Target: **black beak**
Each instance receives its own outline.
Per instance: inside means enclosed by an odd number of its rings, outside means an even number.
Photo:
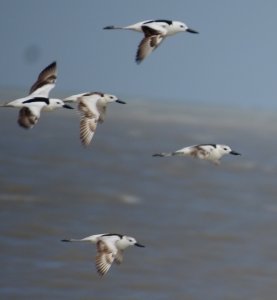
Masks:
[[[198,34],[199,32],[190,28],[189,27],[186,31],[190,33]]]
[[[65,104],[64,103],[63,107],[69,109],[75,109],[69,105]]]
[[[122,101],[118,99],[119,100],[114,101],[121,104],[126,104],[126,102]]]
[[[144,245],[137,243],[133,244],[138,247],[146,247]]]
[[[231,151],[230,154],[235,155],[242,155],[240,153],[233,151]]]

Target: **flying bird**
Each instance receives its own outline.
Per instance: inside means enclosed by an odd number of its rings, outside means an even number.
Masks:
[[[36,81],[32,86],[29,92],[29,95],[23,98],[17,99],[2,105],[2,107],[13,107],[20,108],[18,118],[18,124],[22,127],[26,129],[33,128],[38,121],[40,117],[41,111],[51,111],[55,109],[63,107],[64,108],[72,109],[72,107],[66,104],[60,99],[49,98],[49,93],[55,86],[57,75],[57,66],[56,62],[53,62],[44,69],[40,73]]]
[[[123,254],[124,250],[130,246],[145,247],[145,246],[137,242],[135,238],[124,235],[112,233],[106,233],[104,234],[98,234],[86,237],[82,239],[63,239],[62,242],[90,242],[96,244],[97,254],[95,260],[96,268],[99,276],[103,277],[109,270],[114,260],[116,264],[121,264],[123,260]]]
[[[188,27],[185,23],[177,21],[159,19],[157,20],[149,20],[140,22],[130,25],[124,27],[118,26],[113,25],[104,27],[103,29],[122,29],[131,30],[144,33],[144,37],[140,43],[138,47],[135,60],[139,64],[159,46],[166,37],[174,35],[180,32],[187,32],[196,34],[199,32]]]
[[[88,92],[90,93],[85,93],[74,95],[64,99],[64,102],[78,102],[78,109],[81,114],[80,127],[80,139],[83,146],[88,146],[92,139],[96,130],[98,123],[103,123],[108,103],[115,102],[122,104],[126,104],[125,102],[117,98],[116,96],[108,94],[97,92]]]
[[[224,155],[229,154],[236,155],[240,155],[239,153],[233,150],[228,146],[227,145],[215,144],[198,144],[200,145],[195,145],[183,148],[174,152],[168,153],[159,153],[153,154],[153,156],[158,157],[179,156],[190,156],[196,158],[210,161],[215,164],[219,165],[220,164],[220,160]]]

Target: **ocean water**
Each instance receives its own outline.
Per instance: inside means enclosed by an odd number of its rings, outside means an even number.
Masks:
[[[16,124],[17,113],[15,109],[1,108],[0,113],[1,122],[0,131],[1,166],[0,171],[0,230],[1,264],[0,299],[55,299],[140,300],[187,299],[192,300],[209,299],[214,300],[225,299],[276,299],[277,287],[277,187],[276,183],[277,171],[277,113],[273,111],[260,111],[252,109],[239,109],[215,106],[203,107],[199,104],[170,100],[160,103],[145,99],[126,99],[128,105],[110,104],[105,124],[99,125],[91,146],[84,150],[79,141],[79,118],[77,110],[61,110],[50,113],[43,113],[39,123],[31,130],[23,130]],[[147,248],[132,247],[126,250],[122,266],[113,265],[106,277],[101,279],[96,273],[94,264],[95,246],[81,243],[62,243],[60,239],[73,237],[77,238],[104,232],[117,232],[133,236]],[[226,143],[243,156],[225,156],[220,166],[189,158],[153,158],[152,153],[172,151],[196,143]]]

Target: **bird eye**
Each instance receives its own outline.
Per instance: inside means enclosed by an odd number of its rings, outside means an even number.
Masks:
[[[182,28],[184,28],[184,26],[182,25],[179,26]]]

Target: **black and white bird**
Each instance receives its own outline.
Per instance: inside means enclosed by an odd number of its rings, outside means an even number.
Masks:
[[[97,254],[95,259],[96,267],[98,273],[101,277],[105,275],[109,270],[114,260],[116,264],[121,264],[123,260],[123,254],[124,250],[130,246],[145,247],[145,246],[137,242],[135,238],[124,235],[112,233],[106,233],[104,234],[98,234],[89,236],[82,239],[63,239],[62,242],[90,242],[96,244]]]
[[[17,99],[0,106],[5,107],[13,107],[20,108],[18,118],[18,124],[22,127],[26,129],[33,128],[38,121],[40,117],[41,111],[51,111],[58,108],[65,108],[72,109],[72,107],[66,104],[60,99],[49,98],[49,93],[55,86],[57,75],[57,66],[56,62],[53,62],[44,69],[40,73],[36,81],[32,86],[29,92],[29,95],[23,98]]]
[[[228,154],[237,155],[241,155],[237,152],[232,150],[229,146],[225,145],[217,144],[198,144],[200,145],[195,145],[186,147],[171,153],[159,153],[153,154],[153,156],[158,157],[179,156],[190,156],[196,158],[210,161],[215,164],[220,164],[220,160],[224,155]]]
[[[99,92],[90,92],[69,96],[62,101],[67,102],[77,102],[78,106],[78,109],[81,114],[80,127],[80,139],[83,146],[88,146],[93,138],[98,123],[103,123],[108,103],[115,102],[122,104],[126,104],[125,102],[117,98],[117,96]]]
[[[131,30],[144,33],[144,37],[140,43],[136,55],[136,62],[139,64],[159,46],[166,37],[174,35],[180,32],[187,32],[196,34],[198,32],[188,27],[185,23],[177,21],[166,20],[162,19],[155,20],[149,20],[140,22],[130,25],[124,27],[116,26],[112,26],[114,25],[104,27],[103,29],[122,29]]]

